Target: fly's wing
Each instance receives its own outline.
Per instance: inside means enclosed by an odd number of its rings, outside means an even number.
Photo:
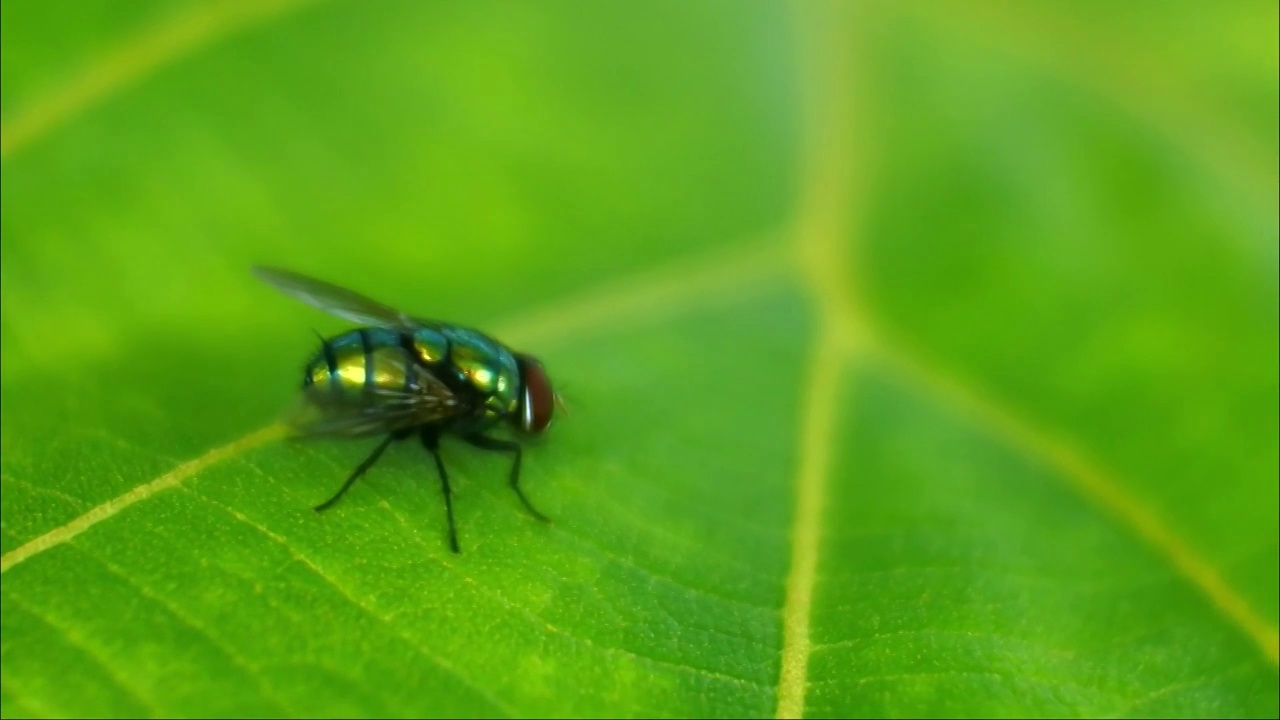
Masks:
[[[414,373],[408,387],[390,387],[376,386],[354,390],[318,384],[307,385],[293,405],[285,412],[284,422],[296,437],[357,437],[376,434],[385,434],[452,417],[465,410],[458,398],[446,385],[423,368],[406,368],[402,371]]]
[[[259,278],[286,294],[307,304],[341,318],[361,324],[387,327],[411,332],[423,326],[433,326],[431,322],[415,319],[402,312],[355,292],[327,282],[282,269],[258,266],[252,270]]]

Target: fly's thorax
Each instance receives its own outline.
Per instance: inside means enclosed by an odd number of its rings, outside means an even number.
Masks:
[[[470,388],[481,398],[485,415],[494,418],[503,417],[517,411],[521,388],[519,367],[513,354],[505,347],[481,333],[465,329],[450,329],[446,331],[449,342],[448,363],[460,381]]]
[[[433,328],[420,328],[412,334],[412,345],[419,361],[428,366],[435,366],[446,360],[449,354],[450,340],[444,333]]]

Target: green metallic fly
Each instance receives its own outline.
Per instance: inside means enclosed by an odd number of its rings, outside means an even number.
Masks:
[[[323,340],[320,349],[305,365],[301,397],[284,420],[301,437],[362,437],[386,434],[385,439],[359,464],[334,496],[314,509],[320,512],[334,505],[363,474],[373,466],[392,442],[416,436],[434,459],[441,480],[448,521],[451,550],[459,552],[448,475],[438,447],[441,436],[449,433],[476,447],[515,455],[508,482],[529,512],[543,522],[549,519],[533,507],[519,486],[522,451],[520,443],[488,436],[486,432],[506,422],[525,437],[543,433],[551,423],[554,407],[561,403],[541,363],[531,355],[515,352],[482,332],[446,323],[415,318],[352,291],[290,271],[255,266],[255,275],[288,295],[331,314],[363,326]]]

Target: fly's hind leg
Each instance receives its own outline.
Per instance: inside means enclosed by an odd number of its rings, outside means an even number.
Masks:
[[[419,434],[423,445],[433,457],[441,480],[448,522],[450,546],[453,552],[461,554],[457,538],[456,529],[451,498],[451,490],[446,469],[439,452],[439,432],[431,429],[425,429]]]
[[[550,522],[549,518],[534,508],[523,492],[519,485],[519,479],[522,456],[522,448],[517,442],[492,438],[477,433],[463,437],[465,441],[476,447],[487,450],[514,453],[514,460],[509,479],[510,486],[515,492],[528,511],[536,518],[544,522]]]
[[[389,434],[365,460],[360,463],[344,483],[338,492],[328,500],[313,509],[317,512],[321,512],[330,508],[340,499],[361,476],[375,464],[386,449],[394,440],[402,439],[405,435],[399,434]]]

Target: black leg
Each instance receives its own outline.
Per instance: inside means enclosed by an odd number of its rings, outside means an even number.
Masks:
[[[393,435],[388,435],[377,447],[353,472],[345,482],[339,491],[330,499],[314,508],[318,512],[324,511],[332,506],[343,496],[359,477],[363,475],[368,469],[374,465],[389,445],[397,438]]]
[[[538,519],[545,522],[550,522],[550,519],[535,509],[525,496],[519,485],[519,479],[522,455],[522,447],[514,441],[507,441],[476,434],[464,437],[465,441],[474,446],[488,450],[514,453],[514,461],[510,474],[509,484],[529,512]]]
[[[435,461],[441,481],[448,521],[450,545],[453,552],[460,553],[451,499],[451,490],[446,470],[439,452],[438,433],[430,430],[424,430],[420,436],[423,445],[431,454]]]

